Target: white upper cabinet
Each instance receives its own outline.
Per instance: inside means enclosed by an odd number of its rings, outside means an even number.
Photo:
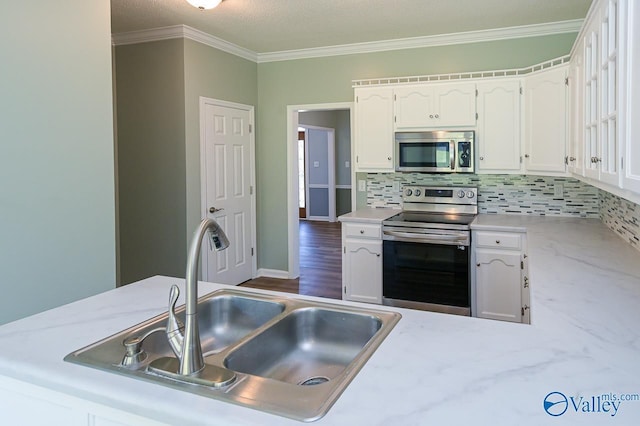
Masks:
[[[520,80],[497,80],[488,82],[478,82],[477,87],[478,92],[477,105],[478,114],[477,131],[477,172],[482,173],[503,172],[510,173],[517,173],[521,172],[520,115]]]
[[[455,84],[427,84],[399,87],[394,90],[395,100],[395,130],[427,129],[432,128],[471,127],[476,125],[476,90],[475,83],[457,83]]]
[[[566,91],[567,66],[560,66],[536,73],[524,79],[524,97],[525,101],[524,112],[525,168],[528,173],[535,173],[539,172],[557,174],[566,172],[565,165],[566,140],[567,126],[567,96]]]
[[[622,171],[622,184],[624,188],[640,194],[640,137],[640,87],[640,3],[637,1],[621,2],[620,16],[626,18],[623,22],[627,30],[626,37],[621,37],[621,43],[625,43],[620,50],[625,52],[626,63],[620,63],[625,75],[621,99],[625,106],[622,111],[623,131],[625,135],[620,137],[624,142],[622,149],[624,160]],[[621,8],[626,6],[626,11]]]
[[[355,93],[356,102],[355,107],[355,172],[390,172],[394,171],[393,152],[393,90],[389,87],[374,87],[370,88],[356,88]]]

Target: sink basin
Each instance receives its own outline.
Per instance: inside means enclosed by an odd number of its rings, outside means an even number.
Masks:
[[[400,319],[400,314],[383,310],[359,308],[348,306],[234,290],[217,290],[199,299],[197,308],[202,347],[206,366],[202,373],[187,377],[175,375],[177,361],[168,343],[164,330],[168,316],[167,312],[71,353],[65,357],[66,361],[156,383],[161,385],[303,421],[317,420],[325,414]],[[142,340],[142,354],[137,353],[135,357],[126,357],[123,340]],[[204,376],[212,372],[223,374],[228,380],[216,382],[214,387]],[[177,316],[184,321],[184,306],[177,310]],[[170,375],[160,374],[165,371]]]
[[[231,370],[299,385],[308,385],[319,384],[336,378],[345,370],[382,326],[381,320],[375,316],[318,308],[304,308],[295,311],[230,353],[223,363]]]
[[[217,352],[238,341],[248,334],[283,312],[285,308],[285,304],[233,295],[221,295],[202,302],[198,304],[198,318],[204,355]]]

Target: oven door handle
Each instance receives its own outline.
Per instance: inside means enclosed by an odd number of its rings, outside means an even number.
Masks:
[[[398,239],[415,242],[451,244],[453,242],[458,242],[463,245],[468,245],[468,236],[463,234],[457,235],[448,235],[429,233],[425,233],[417,234],[404,232],[390,231],[384,231],[383,240],[385,236],[390,236],[389,240]]]

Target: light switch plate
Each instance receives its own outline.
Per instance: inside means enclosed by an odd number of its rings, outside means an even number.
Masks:
[[[349,168],[350,167],[350,163],[349,161],[345,161],[345,168]]]
[[[366,180],[358,180],[358,191],[362,192],[366,191]]]

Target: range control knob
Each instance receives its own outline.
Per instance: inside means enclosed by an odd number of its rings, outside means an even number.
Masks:
[[[414,193],[416,195],[414,196],[419,196],[421,195],[421,191],[420,189],[416,189]]]
[[[461,190],[457,192],[458,199],[459,198],[464,198],[465,196],[465,191],[463,190]]]
[[[467,195],[468,198],[474,198],[475,196],[474,192],[472,191],[468,191],[466,195]]]
[[[407,188],[405,192],[406,196],[411,196],[413,192],[412,189],[409,188],[408,190]]]

